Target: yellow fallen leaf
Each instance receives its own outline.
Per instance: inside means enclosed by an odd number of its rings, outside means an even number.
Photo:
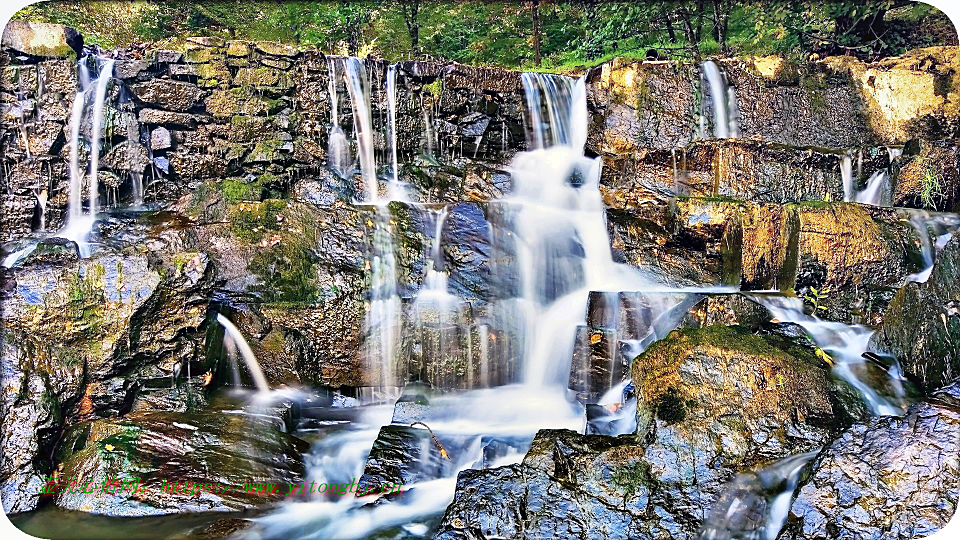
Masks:
[[[106,450],[111,452],[114,451],[115,447],[114,446],[110,444],[106,444],[104,447]]]

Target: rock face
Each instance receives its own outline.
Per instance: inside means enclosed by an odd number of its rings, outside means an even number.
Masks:
[[[2,386],[0,390],[0,492],[5,513],[15,513],[34,509],[39,502],[43,487],[43,480],[51,470],[50,452],[55,446],[67,412],[80,400],[83,392],[83,365],[62,351],[56,350],[49,341],[41,341],[26,333],[5,327],[0,340],[0,367],[2,371]]]
[[[946,525],[955,514],[960,494],[957,487],[960,480],[960,384],[954,383],[930,397],[930,402],[914,405],[904,416],[876,418],[848,429],[815,460],[810,476],[793,501],[787,524],[780,537],[792,539],[821,539],[851,537],[913,538],[929,535]]]
[[[743,290],[794,289],[800,297],[813,298],[813,288],[823,296],[815,303],[820,315],[832,320],[879,325],[888,303],[907,276],[924,270],[918,233],[908,224],[908,212],[844,203],[761,204],[714,198],[678,198],[671,202],[640,196],[634,199],[628,189],[602,189],[609,207],[608,220],[612,246],[625,262],[647,268],[657,268],[674,283],[688,285],[739,285]]]
[[[282,419],[265,415],[247,415],[209,409],[201,413],[168,413],[152,411],[134,413],[119,419],[100,420],[75,426],[66,436],[67,446],[58,478],[67,484],[54,495],[55,504],[63,508],[113,516],[140,516],[192,511],[219,511],[244,509],[281,500],[290,493],[291,485],[303,481],[304,469],[302,453],[308,447],[305,443],[285,433]],[[103,492],[104,484],[117,479],[139,481],[139,487],[125,491],[120,487]],[[68,479],[75,479],[81,485],[70,491]]]
[[[885,317],[885,323],[872,339],[872,346],[897,357],[905,371],[916,378],[927,391],[937,389],[960,374],[960,236],[955,236],[939,255],[929,278],[925,283],[910,283],[899,290],[891,302]]]
[[[903,144],[913,138],[938,139],[955,137],[958,123],[956,80],[958,58],[955,47],[930,47],[873,63],[864,63],[849,57],[835,57],[800,65],[779,58],[717,59],[738,99],[740,135],[796,147],[847,149],[876,144]],[[587,96],[594,116],[588,147],[599,154],[628,154],[644,148],[668,149],[688,146],[697,135],[701,112],[697,95],[700,85],[700,67],[666,62],[617,59],[591,71],[588,79],[592,87]],[[904,88],[915,89],[908,103],[898,98]],[[709,98],[709,90],[703,89],[704,102]]]
[[[638,394],[638,434],[615,437],[582,435],[563,430],[541,430],[521,464],[493,469],[464,471],[459,475],[456,494],[435,537],[439,540],[507,538],[696,538],[700,524],[734,474],[791,454],[820,447],[857,415],[850,389],[833,385],[824,369],[809,351],[773,337],[761,338],[732,327],[709,327],[674,332],[669,338],[655,344],[633,362]]]
[[[65,57],[69,55],[79,55],[83,47],[83,37],[74,29],[63,25],[12,20],[8,22],[3,31],[2,40],[3,48],[29,55],[39,57]]]

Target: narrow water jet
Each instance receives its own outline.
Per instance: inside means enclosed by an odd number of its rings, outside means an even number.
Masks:
[[[226,333],[232,341],[233,345],[238,349],[253,379],[255,386],[260,393],[266,393],[270,392],[270,387],[252,350],[240,331],[227,317],[222,314],[217,314],[217,320],[224,328]]]

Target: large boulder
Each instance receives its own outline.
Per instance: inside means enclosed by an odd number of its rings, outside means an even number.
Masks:
[[[3,48],[36,57],[64,57],[72,55],[80,56],[83,46],[83,37],[74,29],[63,25],[12,20],[7,23],[2,35],[2,44]]]
[[[632,373],[638,399],[638,434],[654,442],[647,451],[656,450],[664,474],[679,463],[697,477],[700,494],[710,493],[706,486],[722,481],[731,471],[815,448],[828,440],[857,414],[856,399],[849,388],[831,379],[827,366],[805,347],[775,336],[757,336],[735,326],[708,326],[702,328],[677,330],[653,345],[633,361]]]
[[[872,339],[871,345],[898,358],[904,371],[918,380],[926,390],[933,390],[940,387],[960,374],[960,234],[951,240],[940,254],[926,283],[911,282],[897,292],[884,317],[884,324]]]
[[[792,503],[787,524],[780,537],[788,539],[823,540],[837,538],[891,538],[902,539],[922,537],[932,534],[949,522],[957,510],[960,480],[960,382],[930,396],[929,402],[916,404],[902,417],[881,417],[852,426],[820,454],[812,465],[812,472]]]

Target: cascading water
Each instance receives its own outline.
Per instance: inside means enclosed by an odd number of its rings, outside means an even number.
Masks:
[[[84,183],[84,176],[79,165],[80,131],[89,91],[89,83],[76,95],[71,118],[70,169],[70,196],[68,212],[68,220],[66,226],[58,235],[77,242],[82,257],[89,256],[89,246],[86,241],[90,231],[96,219],[99,206],[99,158],[105,99],[115,60],[106,58],[100,65],[94,89],[91,123],[91,137],[89,141],[89,171],[87,183],[88,195],[88,203],[87,214],[83,213],[82,194]],[[86,56],[81,62],[81,81],[86,68]]]
[[[725,490],[723,495],[702,525],[698,540],[737,540],[742,539],[775,540],[786,522],[793,494],[796,489],[801,473],[808,463],[817,455],[817,450],[785,458],[761,470],[739,475]]]
[[[388,102],[388,123],[391,147],[392,170],[388,188],[388,195],[391,200],[400,201],[408,201],[409,198],[406,187],[401,182],[399,178],[398,150],[397,145],[397,91],[396,87],[397,69],[397,64],[391,64],[388,68],[386,76],[386,87]]]
[[[91,249],[87,239],[96,219],[99,206],[99,156],[104,115],[104,104],[115,61],[111,59],[97,59],[99,67],[98,76],[92,89],[88,64],[90,57],[85,55],[78,63],[79,84],[70,114],[70,151],[69,180],[70,184],[66,224],[54,235],[77,242],[81,257],[89,257]],[[90,122],[89,159],[89,170],[86,176],[80,166],[81,129],[86,120]],[[33,251],[37,247],[35,242],[3,258],[2,265],[11,268]],[[88,208],[84,213],[83,192],[86,183],[88,198]],[[92,100],[92,113],[86,115]]]
[[[343,65],[344,81],[349,94],[353,113],[354,129],[356,134],[360,167],[366,193],[362,202],[370,204],[377,204],[380,200],[375,160],[373,138],[373,122],[371,113],[370,86],[369,77],[365,67],[361,60],[355,57],[342,58]]]
[[[853,200],[855,193],[855,188],[852,167],[852,155],[848,152],[842,155],[840,165],[840,169],[845,203]]]
[[[341,77],[346,86],[350,100],[357,143],[358,159],[366,193],[358,203],[366,205],[374,213],[368,224],[372,229],[367,264],[369,275],[369,296],[366,309],[363,354],[365,372],[368,376],[366,392],[376,392],[376,389],[386,390],[388,395],[400,384],[396,354],[399,337],[401,305],[397,287],[397,270],[393,242],[394,228],[386,204],[391,199],[381,200],[379,192],[374,150],[369,78],[363,62],[355,57],[328,57],[329,87],[331,102],[330,166],[342,177],[352,176],[353,166],[349,156],[349,144],[338,122],[337,82]],[[379,401],[385,397],[380,395],[364,395],[365,399]]]
[[[867,349],[873,331],[863,326],[826,321],[804,313],[802,299],[796,298],[758,294],[754,294],[750,297],[766,308],[778,321],[798,324],[807,332],[819,348],[829,354],[833,362],[833,373],[848,383],[859,392],[871,412],[876,415],[891,416],[902,414],[906,406],[903,384],[904,380],[896,361],[886,368],[889,378],[887,385],[889,389],[888,395],[884,396],[864,381],[868,360],[863,356]]]
[[[884,169],[875,171],[868,180],[866,187],[855,196],[855,202],[876,206],[889,206],[890,196],[890,185],[888,179],[888,171]]]
[[[725,76],[715,62],[709,59],[701,64],[701,88],[709,87],[713,116],[713,138],[734,138],[739,137],[739,114],[735,89],[729,86]],[[700,127],[701,137],[706,137],[706,116],[704,112],[704,103],[701,104]]]
[[[924,263],[924,269],[917,273],[912,274],[906,277],[907,282],[925,283],[929,278],[933,270],[936,254],[945,247],[960,226],[960,215],[947,213],[932,213],[922,210],[914,210],[909,221],[911,225],[916,231],[921,243],[921,251]]]

